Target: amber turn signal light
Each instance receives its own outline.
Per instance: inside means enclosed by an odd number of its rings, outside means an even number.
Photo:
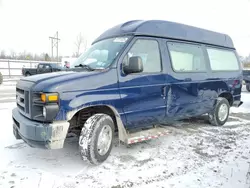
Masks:
[[[41,101],[46,102],[54,102],[58,101],[58,95],[56,94],[47,94],[43,93],[42,95],[41,93]]]

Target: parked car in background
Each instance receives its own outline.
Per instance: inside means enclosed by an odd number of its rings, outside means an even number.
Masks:
[[[243,79],[245,83],[247,91],[249,91],[250,93],[250,70],[243,70]]]
[[[69,133],[75,132],[79,139],[79,154],[93,164],[98,164],[106,160],[111,151],[115,131],[117,131],[119,140],[127,145],[155,138],[170,133],[164,125],[171,122],[207,114],[210,123],[214,126],[222,126],[227,122],[229,115],[229,109],[233,106],[238,107],[243,103],[241,99],[242,79],[242,68],[232,40],[228,35],[172,22],[155,20],[143,21],[136,20],[120,24],[106,31],[94,41],[91,47],[72,64],[72,69],[58,73],[53,73],[22,78],[16,85],[17,97],[17,107],[12,111],[13,125],[13,133],[17,139],[22,139],[31,146],[52,149],[63,148],[65,139]]]
[[[62,66],[60,64],[52,63],[39,63],[37,67],[38,68],[22,68],[22,75],[27,76],[35,75],[38,74],[42,74],[46,73],[55,72],[63,70]]]

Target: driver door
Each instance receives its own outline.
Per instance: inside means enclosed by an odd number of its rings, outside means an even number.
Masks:
[[[43,64],[39,64],[37,69],[37,73],[40,74],[42,74],[44,69],[44,65]]]
[[[119,84],[120,90],[120,94],[122,102],[123,109],[126,119],[126,124],[127,128],[135,128],[151,126],[156,124],[160,122],[164,119],[166,112],[165,98],[163,94],[165,82],[165,77],[162,71],[162,65],[158,41],[154,39],[148,38],[136,38],[121,57],[120,63]],[[124,74],[123,69],[128,63],[128,59],[133,56],[137,56],[141,57],[143,65],[143,71],[139,73]]]
[[[49,65],[45,65],[44,68],[43,73],[48,73],[52,72],[52,67]]]

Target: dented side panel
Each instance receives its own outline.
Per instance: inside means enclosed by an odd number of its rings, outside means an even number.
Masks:
[[[170,121],[183,118],[197,116],[206,113],[210,112],[213,108],[218,97],[219,96],[225,94],[232,96],[233,102],[240,102],[241,98],[242,76],[242,70],[240,69],[237,71],[221,71],[213,72],[210,67],[209,59],[207,54],[206,49],[204,44],[199,44],[194,42],[192,43],[198,45],[202,48],[205,61],[205,65],[206,70],[203,72],[175,72],[173,69],[167,42],[171,41],[180,42],[186,42],[176,40],[162,39],[160,45],[161,43],[162,54],[162,58],[164,62],[164,69],[166,80],[166,116],[165,121]]]

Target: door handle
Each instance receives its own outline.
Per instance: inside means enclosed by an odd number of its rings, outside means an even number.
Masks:
[[[162,88],[162,94],[161,95],[163,98],[164,100],[166,97],[167,91],[167,87],[165,86],[163,87]]]

